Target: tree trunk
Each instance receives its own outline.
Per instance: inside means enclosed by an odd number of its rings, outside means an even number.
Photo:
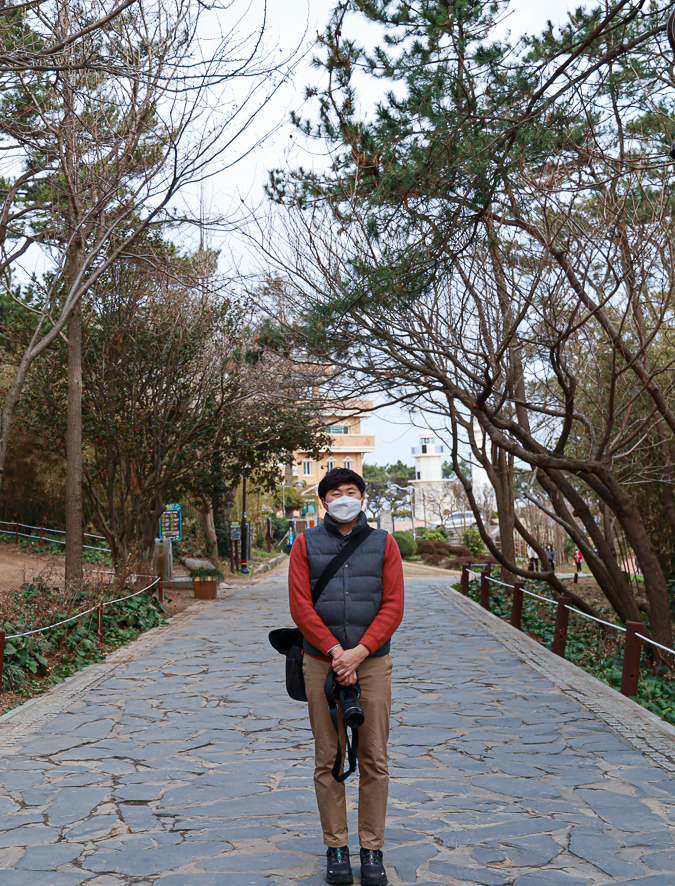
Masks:
[[[515,524],[515,515],[513,485],[513,465],[512,460],[501,447],[497,447],[496,457],[493,461],[494,475],[494,487],[497,513],[500,530],[501,550],[507,560],[512,563],[516,563],[516,554],[514,534]],[[508,584],[512,584],[517,578],[503,566],[502,571],[502,580]]]
[[[68,394],[67,409],[66,454],[67,461],[66,476],[65,512],[66,520],[65,571],[66,585],[73,585],[81,583],[83,579],[83,550],[82,546],[83,514],[82,482],[83,472],[82,439],[82,307],[79,301],[71,314],[68,326]]]
[[[643,621],[631,590],[586,500],[562,472],[550,470],[537,472],[537,481],[547,493],[557,515],[567,525],[570,536],[583,554],[585,560],[602,591],[622,621]],[[575,517],[583,523],[585,533],[576,525]],[[568,510],[567,503],[571,506],[573,513]],[[597,556],[593,545],[598,549]]]
[[[207,555],[214,564],[218,564],[218,543],[211,500],[206,499],[196,503],[196,509],[199,515],[200,521],[207,540]]]

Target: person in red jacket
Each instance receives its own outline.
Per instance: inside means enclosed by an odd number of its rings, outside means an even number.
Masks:
[[[361,874],[362,886],[384,886],[388,883],[382,853],[389,780],[387,756],[391,702],[391,674],[390,639],[403,619],[404,589],[400,552],[393,537],[383,530],[370,531],[362,508],[365,486],[362,476],[343,467],[330,470],[319,484],[318,493],[327,511],[323,525],[304,531],[293,543],[289,567],[289,599],[291,614],[304,639],[303,671],[311,726],[315,741],[315,786],[327,856],[327,883],[348,884],[354,883],[349,855],[345,787],[331,776],[337,749],[337,736],[331,720],[323,685],[331,669],[341,685],[359,684],[365,722],[359,729],[359,826]],[[325,587],[314,607],[311,593],[326,566],[349,540],[364,532],[370,532]],[[340,717],[341,747],[345,747],[344,729]]]
[[[582,570],[582,566],[583,556],[579,549],[575,549],[573,556],[573,560],[576,565],[577,571],[580,574]]]

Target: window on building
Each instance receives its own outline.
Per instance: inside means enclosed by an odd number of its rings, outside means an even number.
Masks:
[[[311,460],[304,460],[302,464],[303,464],[303,475],[307,476],[312,474],[312,464]]]
[[[435,438],[431,437],[423,437],[425,438],[420,438],[420,443],[429,445],[433,443]]]
[[[421,479],[421,473],[422,472],[418,471],[416,473],[416,479]]]
[[[349,424],[337,424],[335,425],[329,425],[327,429],[329,434],[338,435],[344,435],[349,433]]]
[[[344,468],[350,470],[352,469],[352,463],[351,459],[348,458],[344,460]]]
[[[330,459],[326,462],[326,470],[329,471],[333,470],[335,466],[334,460]]]

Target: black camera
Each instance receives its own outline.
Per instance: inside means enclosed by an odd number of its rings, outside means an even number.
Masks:
[[[333,680],[333,694],[341,707],[344,725],[354,730],[359,728],[364,722],[364,715],[359,700],[361,692],[358,682],[351,686],[342,686],[337,680]]]

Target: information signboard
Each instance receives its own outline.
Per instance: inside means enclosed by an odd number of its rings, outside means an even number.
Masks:
[[[166,504],[164,513],[161,515],[159,523],[159,538],[182,540],[182,528],[181,507],[179,503]]]
[[[241,539],[241,526],[239,521],[232,521],[230,525],[230,540],[237,541]]]

